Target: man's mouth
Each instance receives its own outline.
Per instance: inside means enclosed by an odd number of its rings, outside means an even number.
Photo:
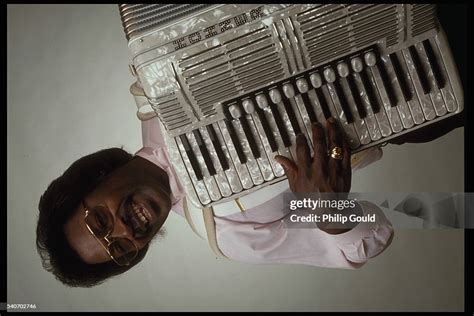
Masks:
[[[126,202],[124,206],[123,221],[131,230],[133,233],[134,238],[139,239],[147,238],[151,232],[156,221],[156,217],[155,212],[148,203],[144,201],[130,198],[128,202]]]
[[[131,204],[131,208],[135,216],[143,225],[143,226],[147,226],[150,222],[152,222],[153,217],[152,217],[151,213],[143,204],[139,203],[132,202]]]
[[[146,239],[156,232],[162,210],[162,205],[156,200],[155,195],[156,193],[152,191],[143,189],[139,190],[136,189],[129,193],[122,203],[120,215],[124,224],[128,227],[132,233],[134,238],[139,239]]]

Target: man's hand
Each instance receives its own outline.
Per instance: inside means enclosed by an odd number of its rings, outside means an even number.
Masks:
[[[312,129],[312,134],[314,149],[314,156],[311,157],[306,138],[302,133],[298,135],[296,141],[296,163],[283,156],[276,156],[275,160],[283,166],[288,179],[290,188],[295,194],[304,196],[305,193],[334,193],[332,199],[337,199],[346,198],[351,186],[352,169],[351,168],[351,155],[349,147],[342,134],[340,127],[334,118],[329,118],[327,122],[327,139],[322,125],[318,123],[313,124]],[[334,227],[333,223],[319,223],[317,224],[320,229],[330,234],[340,234],[348,231],[353,227]],[[337,147],[342,148],[343,158],[340,160],[335,159],[328,156],[328,150]],[[336,214],[341,212],[336,209],[319,209],[317,212],[321,214]],[[359,205],[349,212],[360,215],[362,215]]]
[[[306,138],[302,133],[298,135],[296,141],[296,163],[285,157],[279,155],[275,157],[276,161],[281,164],[284,169],[288,179],[290,188],[294,193],[311,193],[315,192],[336,193],[349,192],[351,187],[351,180],[352,172],[351,168],[350,149],[342,134],[340,127],[334,118],[330,118],[327,122],[327,127],[328,135],[327,139],[322,125],[318,123],[313,124],[312,129],[312,135],[314,147],[314,156],[311,157]],[[343,151],[343,160],[337,160],[328,156],[328,151],[334,147],[341,147]]]

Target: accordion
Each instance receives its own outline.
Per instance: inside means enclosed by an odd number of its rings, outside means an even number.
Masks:
[[[283,169],[273,158],[278,154],[295,160],[295,136],[302,132],[311,141],[311,124],[316,121],[324,124],[329,117],[334,117],[341,126],[352,152],[358,152],[461,112],[463,108],[463,91],[446,36],[437,18],[435,4],[218,4],[121,4],[119,9],[132,60],[130,68],[141,88],[145,100],[159,119],[171,162],[185,188],[190,200],[197,206],[204,207],[238,198],[272,184],[286,179]]]

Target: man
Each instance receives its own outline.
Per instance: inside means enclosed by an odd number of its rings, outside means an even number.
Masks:
[[[144,147],[133,156],[121,149],[115,148],[103,150],[81,158],[70,166],[63,175],[53,181],[40,199],[37,232],[37,246],[45,268],[52,273],[62,282],[70,286],[91,287],[128,270],[142,260],[147,252],[151,240],[162,233],[161,229],[171,210],[184,216],[182,203],[185,192],[170,163],[158,123],[158,118],[142,122]],[[244,220],[237,214],[215,217],[218,247],[228,258],[251,263],[288,263],[341,268],[359,268],[370,258],[379,254],[389,245],[393,235],[391,224],[379,210],[368,202],[353,211],[360,215],[364,213],[377,213],[377,221],[371,225],[358,224],[353,228],[332,227],[328,225],[319,224],[319,229],[288,229],[285,225],[285,218],[289,215],[287,206],[281,205],[280,210],[275,208],[275,203],[271,201],[262,201],[260,206],[246,211]],[[289,187],[294,193],[323,192],[349,192],[351,185],[351,155],[337,122],[331,118],[327,123],[327,136],[322,125],[313,125],[314,156],[312,158],[304,135],[297,136],[297,161],[293,162],[281,156],[275,158],[284,167],[288,180]],[[356,168],[379,159],[381,155],[380,148],[372,148]],[[327,155],[328,149],[341,149],[342,157]]]

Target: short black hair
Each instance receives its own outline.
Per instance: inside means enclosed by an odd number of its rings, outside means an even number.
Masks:
[[[37,250],[41,258],[43,267],[65,285],[73,287],[91,287],[103,283],[106,279],[120,274],[130,269],[143,259],[148,250],[149,244],[142,248],[137,256],[129,266],[119,266],[113,261],[96,264],[86,264],[70,245],[64,233],[64,225],[72,216],[83,198],[92,191],[113,171],[129,162],[134,156],[120,148],[109,148],[84,156],[76,161],[59,177],[51,182],[39,201],[39,213],[36,234],[36,242]]]

